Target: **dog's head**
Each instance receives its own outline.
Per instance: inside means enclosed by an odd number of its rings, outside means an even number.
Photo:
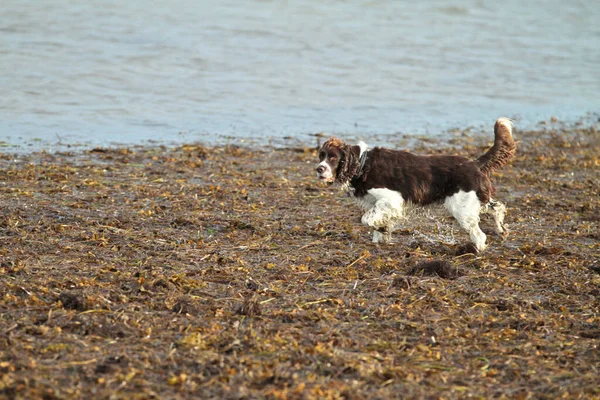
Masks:
[[[316,169],[318,179],[331,184],[337,180],[343,184],[350,179],[358,169],[358,161],[356,156],[352,151],[351,146],[345,145],[343,141],[334,137],[327,140],[320,149],[318,154],[320,162]]]

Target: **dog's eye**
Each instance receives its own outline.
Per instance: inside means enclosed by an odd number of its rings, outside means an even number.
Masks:
[[[338,156],[333,155],[329,156],[329,158],[330,160],[334,160],[338,158],[336,157]]]
[[[325,152],[320,152],[319,154],[319,158],[321,159],[325,158]]]

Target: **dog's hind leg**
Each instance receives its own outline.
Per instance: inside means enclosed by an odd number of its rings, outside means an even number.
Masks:
[[[506,213],[506,206],[502,203],[498,201],[494,200],[490,200],[486,207],[486,213],[491,213],[494,220],[495,226],[495,230],[497,234],[503,236],[507,236],[509,232],[504,224],[504,220]]]
[[[444,205],[464,230],[465,229],[469,234],[471,240],[474,244],[478,251],[483,251],[486,247],[486,236],[480,228],[479,225],[479,215],[481,208],[481,204],[474,191],[467,192],[461,191],[446,199]]]

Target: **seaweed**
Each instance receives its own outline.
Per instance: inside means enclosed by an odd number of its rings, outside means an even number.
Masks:
[[[97,148],[89,151],[0,155],[0,397],[15,398],[442,398],[599,398],[600,292],[598,218],[600,214],[598,132],[593,129],[551,129],[521,133],[516,159],[493,176],[498,198],[508,203],[509,237],[488,236],[489,248],[476,254],[467,247],[468,238],[452,221],[416,216],[395,234],[396,244],[371,244],[369,230],[360,224],[360,208],[334,186],[326,186],[314,179],[316,149],[254,148],[192,144],[176,147]],[[480,155],[489,143],[466,132],[452,140],[452,149],[431,141],[418,146],[415,151]],[[484,218],[481,225],[489,230],[492,222]]]

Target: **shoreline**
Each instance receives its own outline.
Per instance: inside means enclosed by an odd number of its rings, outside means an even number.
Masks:
[[[425,217],[413,219],[394,234],[395,245],[372,245],[368,230],[360,224],[360,209],[335,186],[326,186],[315,180],[316,146],[258,149],[233,145],[130,146],[50,153],[0,154],[1,253],[0,274],[0,394],[10,397],[186,398],[191,396],[212,397],[411,397],[597,397],[597,366],[600,361],[600,236],[597,229],[600,212],[600,136],[596,128],[517,132],[517,156],[493,177],[498,199],[507,203],[510,234],[504,241],[490,234],[487,250],[480,254],[462,254],[459,247],[469,239],[448,220],[441,224]],[[486,136],[466,132],[413,144],[410,150],[420,153],[457,153],[476,157],[494,141],[491,128]],[[448,267],[447,271],[425,269],[431,262]],[[483,219],[482,229],[490,228],[491,220]]]
[[[64,137],[55,133],[54,138],[30,138],[24,141],[20,136],[16,140],[6,138],[0,139],[0,154],[27,154],[41,152],[58,153],[56,152],[87,151],[97,148],[115,149],[122,148],[164,147],[172,148],[192,143],[201,144],[208,147],[216,147],[232,145],[255,149],[269,147],[278,149],[292,147],[296,148],[308,147],[317,142],[319,137],[337,136],[342,137],[348,142],[363,140],[376,146],[380,146],[396,148],[401,147],[410,148],[424,141],[441,145],[459,135],[465,135],[485,138],[492,130],[493,121],[477,126],[455,127],[440,131],[421,133],[417,133],[403,130],[399,123],[399,131],[387,133],[325,132],[304,133],[293,136],[280,136],[248,137],[232,134],[221,133],[212,135],[210,140],[203,140],[193,136],[199,133],[182,132],[178,134],[170,134],[158,139],[144,139],[140,138],[129,141],[116,141],[115,138],[99,141],[87,141],[74,135]],[[578,130],[583,129],[600,129],[600,113],[594,112],[589,112],[574,120],[564,121],[554,117],[531,124],[525,129],[519,128],[520,118],[514,118],[517,129],[525,131],[542,132]]]

